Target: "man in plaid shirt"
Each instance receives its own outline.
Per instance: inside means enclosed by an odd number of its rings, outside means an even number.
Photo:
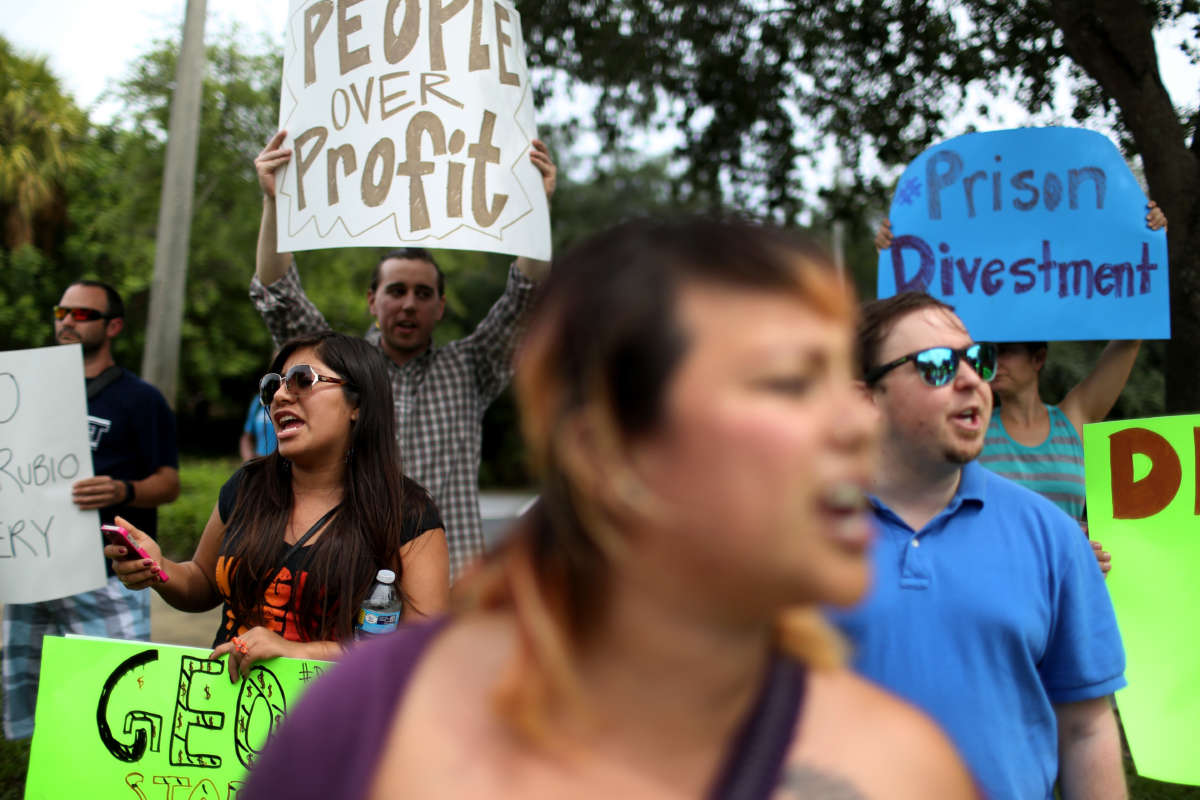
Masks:
[[[367,295],[369,309],[378,323],[368,336],[388,357],[402,462],[405,472],[431,492],[445,520],[451,582],[484,548],[478,497],[478,471],[480,466],[482,418],[489,404],[502,392],[512,376],[512,357],[523,314],[530,303],[537,280],[545,274],[548,264],[521,257],[510,268],[506,289],[471,335],[442,347],[433,347],[431,335],[444,310],[444,277],[429,253],[419,247],[388,252],[376,267]],[[305,295],[291,253],[277,253],[275,171],[291,158],[291,150],[280,148],[286,132],[278,132],[254,161],[264,197],[256,260],[256,272],[249,291],[277,346],[296,336],[329,329],[326,319]],[[529,158],[540,172],[548,199],[555,189],[556,168],[544,143],[535,139]]]

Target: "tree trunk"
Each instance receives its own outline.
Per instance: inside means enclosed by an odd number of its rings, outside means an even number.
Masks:
[[[1170,412],[1200,412],[1200,371],[1195,369],[1196,355],[1200,350],[1200,215],[1196,197],[1200,186],[1200,133],[1189,150],[1185,129],[1161,80],[1152,32],[1154,20],[1139,0],[1052,0],[1052,12],[1071,57],[1117,102],[1125,128],[1131,133],[1141,155],[1151,196],[1168,217],[1168,255],[1170,264],[1171,336],[1167,349],[1165,409]]]

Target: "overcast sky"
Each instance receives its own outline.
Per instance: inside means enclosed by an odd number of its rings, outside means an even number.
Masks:
[[[26,54],[46,55],[51,68],[80,105],[90,110],[94,119],[108,122],[115,110],[115,105],[96,105],[102,92],[115,86],[133,60],[148,49],[155,39],[179,38],[185,7],[183,0],[0,0],[0,32]],[[208,0],[207,37],[226,32],[236,23],[251,42],[264,35],[279,42],[281,49],[289,0]],[[1200,69],[1189,64],[1176,47],[1181,38],[1190,34],[1184,26],[1157,35],[1162,75],[1177,107],[1194,106],[1200,93]],[[1024,111],[1014,106],[995,121],[978,125],[983,129],[1024,124],[1038,124],[1044,120],[1028,118]],[[676,138],[668,134],[651,135],[651,149],[668,150]],[[949,128],[958,129],[971,120],[965,118]],[[949,130],[950,136],[962,130]]]
[[[147,50],[155,39],[180,37],[185,8],[184,0],[15,0],[0,0],[0,32],[24,54],[46,56],[51,69],[80,105],[91,108],[105,89],[112,88],[135,58]],[[235,22],[253,38],[266,34],[282,43],[288,0],[207,0],[206,38],[226,30]],[[105,118],[112,113],[101,109],[100,117]]]

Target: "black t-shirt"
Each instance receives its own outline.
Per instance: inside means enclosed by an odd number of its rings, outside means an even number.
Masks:
[[[292,610],[298,606],[297,599],[305,591],[309,575],[307,567],[312,551],[310,546],[295,547],[281,540],[275,557],[279,567],[260,605],[264,625],[287,640],[304,641],[306,634],[299,626]],[[403,477],[403,513],[401,543],[406,543],[431,530],[444,527],[439,512],[432,498],[424,488],[407,477]],[[231,529],[226,531],[216,567],[216,584],[223,601],[222,622],[214,640],[214,647],[245,631],[248,626],[236,617],[229,603],[231,595],[230,581],[234,559],[229,556],[230,544],[239,532]],[[219,491],[218,514],[222,522],[227,524],[234,509],[244,472],[240,467]]]
[[[89,438],[95,475],[105,475],[115,479],[132,481],[144,479],[162,467],[178,468],[177,434],[175,418],[161,393],[154,387],[127,370],[121,369],[121,375],[87,402]],[[101,524],[112,524],[118,514],[153,538],[157,538],[157,509],[118,505],[100,509]],[[110,562],[105,560],[109,576],[113,575]]]

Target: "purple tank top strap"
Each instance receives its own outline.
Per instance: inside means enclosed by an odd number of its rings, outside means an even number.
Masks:
[[[450,620],[444,617],[414,625],[354,648],[329,673],[318,680],[272,737],[249,773],[238,800],[266,800],[280,796],[299,800],[334,797],[351,799],[366,797],[392,722],[411,678],[429,644]]]
[[[709,800],[760,800],[770,797],[774,792],[793,739],[803,700],[806,672],[802,664],[778,653],[771,663],[761,691],[751,711],[728,750],[722,767],[708,795]]]

